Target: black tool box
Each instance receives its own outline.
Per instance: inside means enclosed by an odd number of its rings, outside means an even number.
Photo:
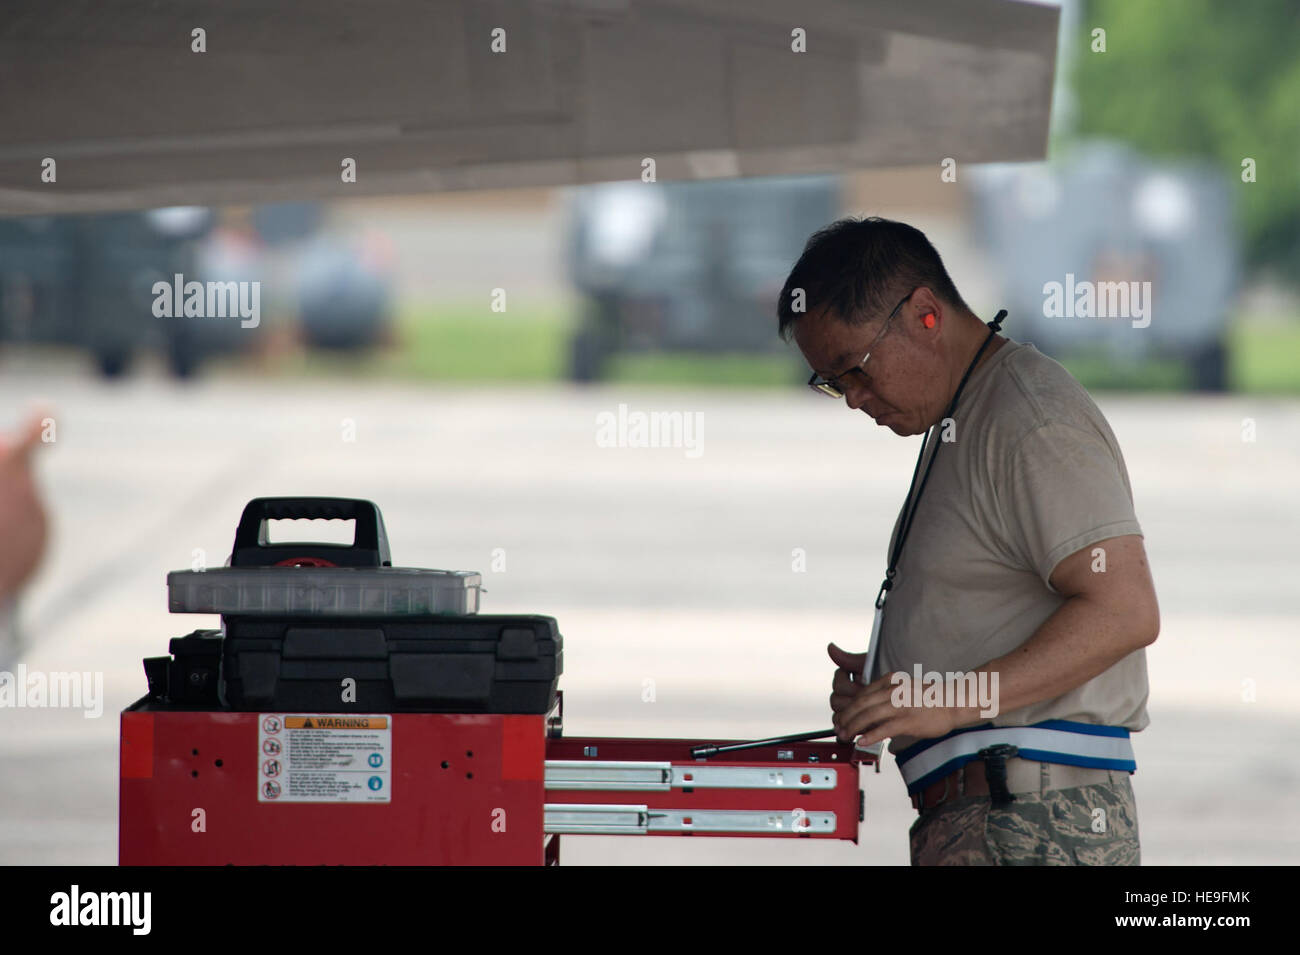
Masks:
[[[562,639],[554,618],[540,615],[482,615],[464,610],[478,608],[479,574],[392,567],[381,514],[372,502],[329,498],[260,498],[245,506],[229,569],[168,574],[170,607],[179,612],[222,612],[222,630],[198,630],[170,642],[171,657],[145,660],[152,699],[178,706],[216,705],[234,711],[549,713],[553,706],[562,669]],[[357,524],[355,544],[268,543],[266,521],[297,518],[351,519]]]
[[[561,638],[554,618],[534,615],[480,615],[453,617],[445,615],[425,618],[227,619],[221,663],[224,704],[232,710],[355,712],[417,711],[428,712],[548,713],[554,702],[561,669]],[[355,681],[347,703],[345,680]]]

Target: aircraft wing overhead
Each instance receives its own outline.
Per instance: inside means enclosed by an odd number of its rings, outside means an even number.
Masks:
[[[640,178],[643,158],[654,158],[658,180],[832,172],[874,166],[1029,160],[1045,157],[1059,9],[1003,0],[430,0],[8,0],[0,24],[0,215],[88,212],[172,205],[237,203],[451,190],[557,185]],[[356,182],[342,182],[343,160],[355,160]],[[56,182],[41,178],[45,159],[55,160]],[[206,52],[193,52],[194,31],[202,29]],[[795,31],[803,31],[807,52],[794,52]]]

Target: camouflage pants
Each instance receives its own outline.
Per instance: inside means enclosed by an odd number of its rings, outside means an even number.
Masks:
[[[912,865],[1140,865],[1140,846],[1135,801],[1128,772],[1111,772],[1109,782],[1038,793],[1017,793],[1015,801],[1004,807],[993,809],[989,795],[958,797],[922,812],[909,831]]]

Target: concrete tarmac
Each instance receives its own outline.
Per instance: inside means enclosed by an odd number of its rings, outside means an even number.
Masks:
[[[103,673],[102,711],[0,708],[0,863],[116,863],[118,712],[146,691],[140,659],[165,653],[168,639],[217,620],[167,614],[165,574],[202,557],[210,567],[224,563],[243,504],[255,495],[365,496],[381,505],[397,564],[483,571],[485,612],[542,612],[557,617],[565,639],[566,732],[573,735],[762,737],[829,726],[827,640],[860,650],[866,641],[889,533],[906,489],[920,438],[903,439],[803,389],[754,391],[594,388],[449,388],[318,380],[274,383],[224,376],[184,386],[150,374],[109,386],[66,364],[6,361],[0,381],[0,420],[7,428],[29,400],[43,396],[55,409],[57,441],[37,455],[53,523],[49,552],[18,610],[25,645],[0,667]],[[1296,606],[1300,400],[1234,397],[1098,397],[1125,454],[1161,604],[1162,632],[1149,653],[1151,727],[1134,738],[1139,819],[1145,864],[1271,864],[1300,862],[1295,741],[1300,731],[1300,615]],[[890,758],[879,774],[865,775],[866,817],[859,844],[714,838],[564,837],[565,863],[906,864],[911,808]],[[600,447],[598,415],[617,415],[624,410],[699,415],[698,447]],[[806,556],[806,571],[792,570],[796,548]],[[1244,420],[1253,420],[1255,440],[1243,440]]]

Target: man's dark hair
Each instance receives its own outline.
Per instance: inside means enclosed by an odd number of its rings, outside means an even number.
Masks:
[[[799,317],[829,304],[838,318],[850,325],[865,324],[870,318],[882,317],[913,288],[925,285],[947,303],[969,311],[932,244],[921,231],[904,223],[877,217],[859,218],[847,216],[816,232],[808,241],[784,285],[778,303],[778,333],[789,342]],[[795,289],[804,289],[803,310],[797,312],[792,309]]]

